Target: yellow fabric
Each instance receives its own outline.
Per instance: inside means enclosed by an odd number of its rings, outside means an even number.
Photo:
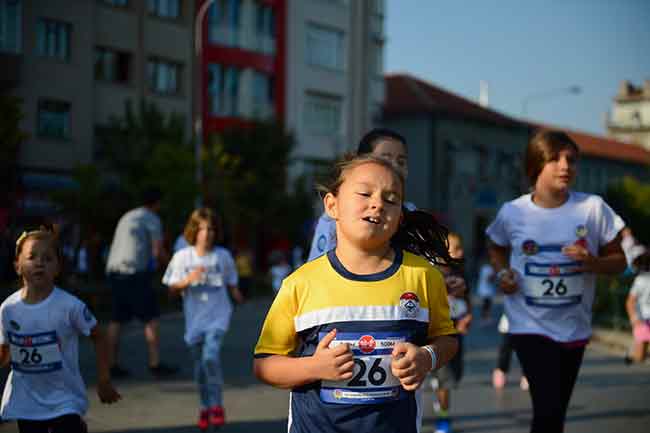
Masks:
[[[335,307],[354,307],[374,306],[399,309],[401,296],[408,292],[415,293],[419,300],[420,308],[428,310],[428,338],[457,333],[450,318],[446,287],[442,274],[425,260],[405,251],[402,264],[394,274],[380,281],[365,282],[347,279],[338,273],[331,265],[326,254],[304,265],[285,279],[267,315],[254,354],[274,354],[287,355],[294,351],[299,343],[296,328],[296,318]]]

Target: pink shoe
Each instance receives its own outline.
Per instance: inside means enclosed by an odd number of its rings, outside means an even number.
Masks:
[[[497,389],[501,389],[505,386],[507,378],[506,379],[506,374],[501,370],[497,368],[497,369],[493,370],[492,379],[492,383],[494,388]]]
[[[529,389],[529,382],[528,382],[526,377],[524,376],[522,376],[520,382],[520,389],[524,391],[528,391]]]
[[[225,423],[225,414],[224,410],[222,406],[215,406],[210,409],[210,416],[209,420],[211,425],[217,427],[222,427]]]
[[[200,411],[199,419],[197,423],[198,428],[202,431],[206,431],[208,429],[209,425],[209,417],[210,413],[208,409],[204,409]]]

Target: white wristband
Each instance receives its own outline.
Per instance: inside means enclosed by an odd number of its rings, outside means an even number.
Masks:
[[[431,356],[432,363],[431,367],[431,371],[432,371],[436,370],[437,362],[437,356],[434,349],[430,345],[426,345],[422,347],[429,352]]]

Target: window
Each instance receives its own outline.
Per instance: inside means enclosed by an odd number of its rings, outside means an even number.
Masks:
[[[181,8],[181,0],[148,0],[148,12],[152,15],[164,18],[175,19],[180,18]]]
[[[42,56],[55,58],[66,61],[70,59],[70,43],[71,25],[61,21],[46,19],[39,19],[37,26],[37,38],[38,53]]]
[[[238,102],[240,75],[240,70],[233,67],[227,67],[217,64],[208,64],[208,101],[210,114],[216,116],[235,116],[239,115],[239,106]]]
[[[274,92],[273,94],[274,81],[272,77],[266,74],[254,70],[253,75],[253,100],[251,117],[259,119],[265,119],[273,116],[274,113],[273,108]]]
[[[217,0],[209,7],[208,18],[208,41],[227,46],[232,46],[237,47],[240,43],[240,30],[241,16],[240,0]]]
[[[344,48],[344,36],[343,32],[310,24],[307,30],[306,57],[309,64],[333,69],[344,70],[344,61],[345,57]]]
[[[70,136],[70,103],[56,100],[43,99],[38,101],[38,114],[37,118],[38,126],[38,135],[44,137],[63,139],[68,139]]]
[[[315,135],[334,136],[340,133],[341,129],[341,122],[342,100],[340,97],[315,94],[307,94],[305,100],[305,126],[308,133]]]
[[[21,39],[22,33],[21,29],[22,25],[22,4],[20,0],[0,0],[0,51],[15,53],[20,53],[22,49]]]
[[[254,3],[255,10],[254,18],[255,20],[254,24],[255,32],[254,36],[255,40],[255,44],[254,49],[265,54],[274,54],[275,50],[275,18],[273,8],[260,2]]]
[[[129,5],[129,0],[102,0],[102,2],[108,5],[114,6],[117,7],[128,7]]]
[[[151,91],[157,93],[171,95],[180,93],[181,65],[168,61],[157,59],[149,59],[148,66],[149,86]]]
[[[97,47],[95,50],[94,76],[96,80],[120,83],[126,84],[130,81],[131,54],[102,47]]]

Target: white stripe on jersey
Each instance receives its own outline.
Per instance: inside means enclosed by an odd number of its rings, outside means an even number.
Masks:
[[[429,309],[419,308],[415,315],[407,315],[405,309],[399,305],[381,306],[365,305],[367,306],[344,306],[321,309],[298,316],[294,317],[294,325],[297,332],[317,326],[335,322],[401,320],[414,320],[427,323],[429,322]]]

